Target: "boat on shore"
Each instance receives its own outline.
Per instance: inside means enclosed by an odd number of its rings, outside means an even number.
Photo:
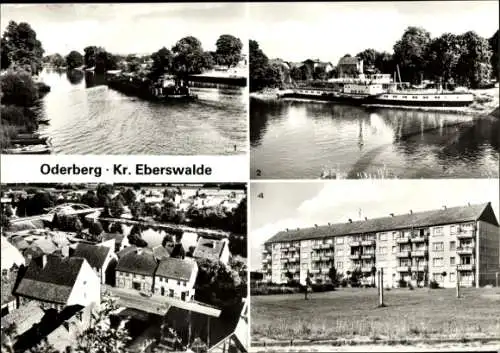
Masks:
[[[406,83],[399,82],[399,83],[394,82],[390,79],[390,75],[377,74],[366,76],[362,75],[358,78],[336,79],[329,82],[323,87],[304,87],[289,89],[278,93],[278,98],[295,98],[337,102],[357,105],[378,106],[423,107],[464,107],[468,106],[474,102],[474,98],[473,94],[467,91],[448,91],[444,90],[440,87],[433,89],[426,89],[412,88]]]
[[[10,148],[6,148],[2,150],[3,155],[4,154],[29,155],[36,154],[34,155],[45,154],[50,154],[51,152],[51,147],[45,144],[41,144],[39,145],[19,146],[15,146]]]
[[[23,146],[36,145],[46,145],[50,142],[48,137],[40,137],[36,134],[21,134],[16,136],[17,137],[10,140],[10,141],[12,145],[19,145]]]

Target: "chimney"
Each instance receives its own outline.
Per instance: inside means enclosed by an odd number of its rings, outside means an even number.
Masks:
[[[445,204],[443,207],[443,210],[446,210],[447,208]]]
[[[348,218],[350,219],[348,219],[349,223],[352,223],[352,219]]]
[[[365,215],[365,221],[369,220],[368,219]]]
[[[393,217],[394,217],[394,213],[390,213],[390,216]]]
[[[316,227],[314,228],[318,228],[318,225],[317,224],[313,225]]]
[[[286,232],[290,231],[288,230],[290,229],[286,228]]]
[[[410,208],[410,214],[413,214],[413,212]]]

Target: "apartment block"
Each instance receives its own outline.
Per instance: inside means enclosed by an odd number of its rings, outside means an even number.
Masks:
[[[495,283],[496,273],[500,272],[500,231],[499,224],[490,203],[418,212],[411,211],[407,214],[357,221],[348,220],[348,222],[293,230],[287,229],[276,234],[264,244],[262,263],[264,281],[275,283],[285,283],[294,280],[304,284],[308,275],[314,283],[326,283],[330,280],[328,274],[333,266],[338,272],[348,277],[353,271],[361,271],[361,282],[365,284],[375,283],[374,272],[383,268],[385,286],[397,287],[402,280],[420,286],[426,285],[432,280],[436,281],[443,287],[455,287],[458,279],[462,286],[477,287]]]

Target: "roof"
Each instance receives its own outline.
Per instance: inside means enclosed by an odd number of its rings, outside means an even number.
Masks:
[[[178,257],[184,258],[186,253],[182,243],[175,243],[177,244],[173,245],[170,256],[176,258],[180,258]]]
[[[120,258],[117,265],[116,270],[119,271],[138,274],[150,276],[153,276],[157,266],[157,263],[151,249],[143,249],[135,248],[136,251],[131,251]]]
[[[225,244],[222,240],[208,239],[201,236],[198,241],[197,245],[193,254],[193,257],[198,258],[203,258],[208,259],[214,261],[219,261],[223,250],[225,245]]]
[[[279,242],[330,237],[345,235],[380,232],[401,229],[412,227],[424,227],[472,221],[482,218],[490,223],[499,226],[489,202],[485,204],[454,207],[444,209],[421,212],[366,220],[349,222],[316,227],[285,231],[279,232],[266,242],[266,244]]]
[[[78,257],[64,258],[48,255],[46,261],[46,265],[42,267],[41,261],[31,261],[24,275],[14,293],[18,295],[35,298],[42,301],[53,302],[62,304],[66,304],[83,264],[86,260]]]
[[[181,259],[173,258],[167,258],[162,260],[161,260],[156,271],[156,276],[188,281],[191,277],[192,273],[196,270],[197,266],[196,261],[189,261]]]
[[[57,250],[59,248],[58,247],[52,240],[49,236],[47,236],[36,240],[31,244],[37,246],[46,254],[50,254]]]
[[[172,250],[172,248],[168,243],[166,247],[160,246],[162,245],[157,246],[152,249],[154,257],[159,260],[163,259],[164,258],[169,258]]]
[[[338,65],[356,65],[361,61],[359,58],[355,57],[343,57],[339,60]]]
[[[110,247],[102,246],[98,246],[90,244],[82,243],[78,243],[72,257],[78,257],[85,258],[92,268],[101,269],[104,264],[106,259],[111,251]]]
[[[116,244],[121,244],[125,236],[124,234],[118,233],[104,233],[102,237],[102,242],[107,241],[113,239],[115,240]]]
[[[21,335],[28,330],[35,324],[41,321],[45,313],[38,303],[34,301],[30,301],[24,305],[22,305],[18,308],[12,312],[1,318],[1,328],[7,327],[15,323],[17,327],[16,326],[17,335]]]

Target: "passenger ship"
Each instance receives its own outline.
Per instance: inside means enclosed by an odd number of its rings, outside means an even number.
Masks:
[[[403,107],[412,106],[427,107],[425,106],[440,107],[460,107],[467,106],[473,103],[474,98],[472,94],[467,92],[447,91],[440,89],[430,89],[418,90],[402,88],[405,85],[401,83],[395,83],[390,79],[390,75],[380,74],[366,76],[362,75],[358,78],[350,79],[338,79],[330,80],[328,84],[329,88],[316,88],[308,87],[292,89],[283,91],[278,94],[278,98],[298,98],[350,103],[355,104],[375,106],[399,106]]]

